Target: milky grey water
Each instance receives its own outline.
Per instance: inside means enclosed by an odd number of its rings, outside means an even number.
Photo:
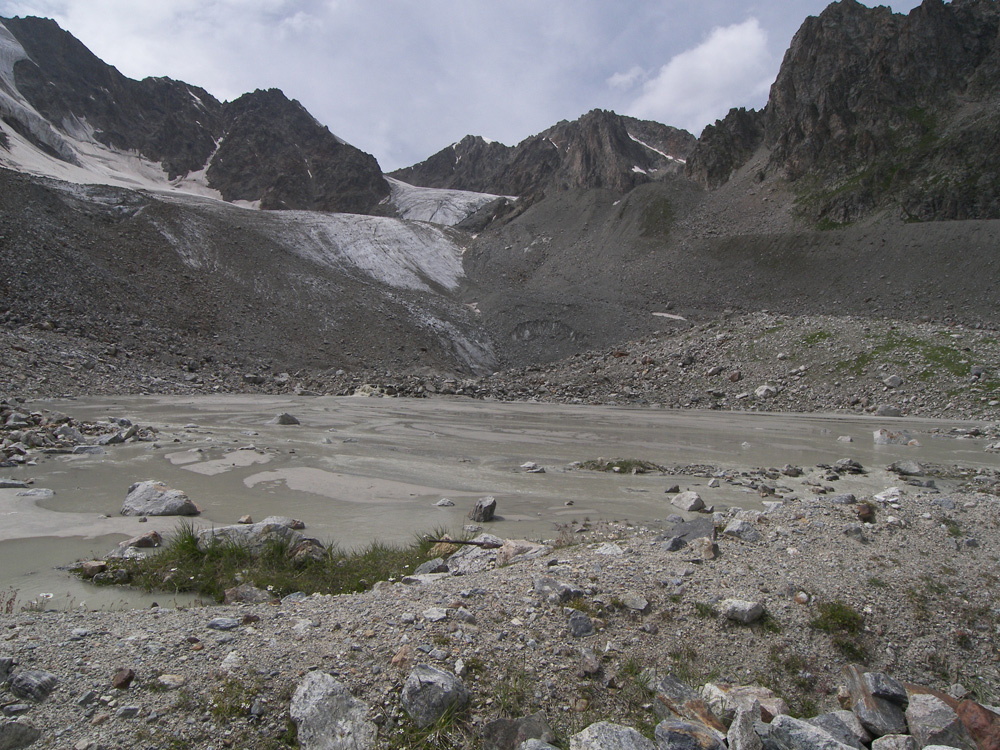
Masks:
[[[841,480],[838,489],[859,493],[879,491],[899,482],[884,466],[902,457],[939,464],[998,468],[1000,456],[984,452],[985,440],[959,439],[937,434],[968,423],[833,416],[744,413],[533,404],[505,404],[446,398],[419,400],[364,398],[244,396],[90,398],[32,403],[29,407],[59,410],[83,421],[121,416],[159,431],[157,442],[111,446],[104,455],[43,457],[36,466],[3,470],[0,476],[34,479],[34,487],[54,490],[50,499],[25,498],[15,490],[0,490],[0,591],[14,586],[22,604],[36,599],[50,607],[145,606],[152,601],[171,605],[176,597],[100,589],[77,581],[58,568],[79,559],[100,557],[119,541],[152,528],[168,533],[177,526],[177,519],[153,519],[144,524],[118,514],[130,483],[155,478],[185,491],[204,511],[196,522],[203,526],[231,524],[245,513],[257,520],[274,513],[303,519],[309,534],[349,549],[376,539],[405,543],[417,533],[445,527],[459,532],[478,496],[495,495],[500,518],[486,529],[502,537],[555,538],[560,523],[605,519],[653,525],[675,511],[663,490],[676,483],[698,491],[708,504],[761,508],[759,496],[739,486],[707,487],[708,479],[652,475],[622,476],[572,469],[570,463],[596,458],[638,458],[664,465],[708,464],[725,469],[814,465],[851,457],[873,470],[868,476]],[[871,433],[880,427],[905,428],[920,442],[919,446],[875,446]],[[279,412],[290,412],[302,422],[295,427],[267,423]],[[545,473],[527,473],[519,467],[529,461],[545,468]],[[781,482],[807,497],[799,479]],[[434,505],[444,496],[456,503],[451,508]]]

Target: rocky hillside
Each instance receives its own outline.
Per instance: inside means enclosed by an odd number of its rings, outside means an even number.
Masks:
[[[792,182],[804,218],[829,225],[850,222],[882,209],[908,220],[1000,218],[1000,154],[995,146],[998,86],[1000,79],[1000,10],[992,0],[928,0],[905,17],[885,7],[868,8],[853,0],[841,0],[802,25],[786,54],[763,112],[735,111],[705,132],[688,166],[688,174],[710,188],[724,183],[760,148],[766,157],[757,178]]]
[[[207,187],[220,191],[225,199],[259,202],[262,207],[370,213],[390,190],[375,159],[338,139],[296,103],[275,90],[255,92],[223,104],[200,88],[166,78],[129,79],[93,55],[83,44],[48,19],[16,18],[1,21],[10,35],[6,40],[13,67],[5,76],[14,89],[7,97],[22,98],[28,108],[7,105],[4,121],[37,147],[63,161],[78,163],[73,141],[93,141],[120,152],[133,151],[162,166],[170,180],[207,170]],[[45,119],[40,124],[34,114]]]
[[[391,175],[409,183],[430,187],[446,187],[525,197],[528,202],[542,196],[546,190],[585,189],[608,189],[624,193],[665,173],[677,173],[695,145],[695,138],[685,131],[653,122],[620,116],[608,111],[595,110],[572,122],[563,121],[511,148],[470,135],[423,162],[395,172]]]

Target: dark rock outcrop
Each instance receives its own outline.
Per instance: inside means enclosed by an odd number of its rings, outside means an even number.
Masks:
[[[261,209],[302,209],[358,213],[369,213],[390,191],[375,158],[338,139],[311,116],[299,102],[287,99],[280,90],[270,89],[246,94],[227,105],[225,115],[226,134],[207,171],[210,186],[220,190],[226,200],[260,201]]]

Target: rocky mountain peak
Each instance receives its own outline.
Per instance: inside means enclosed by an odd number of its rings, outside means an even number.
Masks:
[[[795,182],[809,175],[830,188],[814,191],[803,183],[805,213],[820,221],[843,223],[896,203],[908,218],[980,218],[1000,216],[1000,183],[996,178],[999,155],[989,146],[1000,120],[994,107],[1000,72],[1000,10],[994,0],[927,0],[905,17],[884,7],[868,8],[853,0],[840,0],[804,22],[787,51],[762,114],[734,111],[705,133],[687,172],[709,188],[725,182],[761,146],[767,146],[768,173]]]
[[[535,198],[550,190],[601,188],[625,192],[662,174],[677,171],[694,147],[695,139],[690,133],[653,122],[624,117],[609,111],[596,109],[573,121],[563,121],[511,148],[470,135],[424,162],[396,172],[392,176],[411,183],[428,187],[445,187]]]
[[[260,201],[261,209],[296,208],[338,212],[369,213],[390,191],[375,158],[343,142],[318,123],[298,101],[289,99],[278,89],[268,89],[246,94],[226,105],[224,119],[225,134],[207,172],[209,184],[220,190],[226,200]]]
[[[66,162],[76,162],[70,142],[91,141],[120,152],[134,152],[161,164],[168,181],[207,169],[208,187],[219,191],[226,200],[259,201],[261,207],[368,213],[390,192],[375,158],[343,142],[313,118],[302,105],[276,90],[254,92],[224,104],[203,89],[164,77],[131,80],[90,52],[81,42],[47,18],[2,19],[2,23],[25,52],[13,64],[13,91],[45,121],[45,128],[6,113],[5,121],[41,150]]]

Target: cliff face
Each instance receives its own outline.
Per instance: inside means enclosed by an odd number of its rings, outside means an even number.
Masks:
[[[761,145],[769,148],[768,173],[799,183],[804,213],[819,221],[844,222],[895,203],[906,217],[919,219],[992,218],[1000,216],[1000,152],[995,145],[1000,57],[1000,11],[995,0],[928,0],[905,17],[882,7],[870,9],[853,0],[841,0],[802,25],[785,56],[765,109],[758,114],[734,111],[708,131],[696,149],[688,169],[690,175],[709,188],[724,183]]]
[[[222,104],[205,90],[166,78],[129,79],[93,55],[83,44],[50,20],[34,18],[5,19],[3,23],[28,55],[14,64],[14,82],[19,93],[59,132],[83,140],[91,139],[113,149],[136,152],[153,161],[161,163],[170,180],[207,168],[208,184],[229,200],[260,201],[261,207],[368,213],[390,192],[375,158],[339,140],[295,102],[276,90],[255,92]]]
[[[658,174],[678,171],[694,146],[695,138],[686,131],[601,110],[595,110],[574,121],[564,121],[511,147],[470,136],[436,154],[424,162],[393,173],[394,177],[420,186],[471,190],[535,198],[550,190],[577,188],[603,188],[623,192],[656,178]]]

